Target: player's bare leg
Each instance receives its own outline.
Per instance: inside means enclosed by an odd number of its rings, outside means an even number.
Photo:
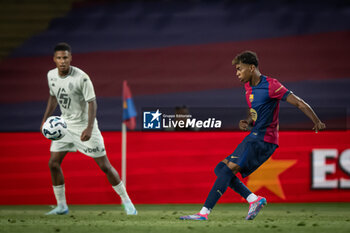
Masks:
[[[110,163],[106,155],[101,157],[95,158],[94,159],[100,168],[106,175],[108,180],[114,189],[120,197],[122,201],[124,209],[125,209],[127,215],[137,215],[137,211],[133,204],[128,195],[125,187],[123,183],[120,179],[118,172],[115,169]]]
[[[52,180],[53,188],[55,196],[57,203],[57,207],[55,208],[51,211],[45,214],[48,215],[60,215],[67,214],[69,210],[66,202],[64,178],[63,173],[61,168],[61,164],[64,158],[68,152],[51,152],[51,156],[49,162],[49,166]]]
[[[234,163],[229,161],[226,159],[225,158],[222,162],[226,164],[230,170],[232,170],[233,173],[236,174],[241,171],[241,167],[238,165]]]
[[[100,168],[106,175],[108,180],[112,186],[114,186],[118,185],[121,181],[118,173],[115,169],[110,163],[106,155],[101,157],[95,158],[94,159]]]
[[[49,161],[49,165],[52,181],[53,186],[63,185],[64,183],[64,178],[63,173],[61,167],[62,162],[64,158],[68,152],[51,152],[51,156]]]

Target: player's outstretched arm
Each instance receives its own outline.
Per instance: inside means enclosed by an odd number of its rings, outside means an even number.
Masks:
[[[52,114],[56,108],[58,103],[57,104],[57,100],[55,96],[51,96],[51,94],[48,100],[47,106],[42,120],[40,128],[40,131],[42,131],[42,126],[48,117],[52,115]]]
[[[317,134],[319,130],[322,130],[326,128],[325,124],[322,122],[321,121],[313,110],[307,103],[297,96],[293,94],[291,94],[287,97],[286,101],[291,104],[297,107],[307,116],[313,121],[314,124],[313,131],[314,129]]]
[[[86,129],[82,132],[81,137],[81,141],[87,141],[91,138],[92,132],[93,127],[96,116],[97,109],[97,105],[96,100],[94,100],[89,102],[88,103],[88,124]]]

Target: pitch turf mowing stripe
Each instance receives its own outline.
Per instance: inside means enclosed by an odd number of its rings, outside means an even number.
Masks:
[[[268,204],[253,221],[246,221],[245,218],[248,208],[248,204],[220,204],[216,206],[208,221],[200,222],[183,221],[179,220],[179,216],[196,213],[200,209],[201,205],[136,205],[139,212],[139,216],[126,216],[119,205],[74,205],[70,206],[70,214],[63,216],[43,216],[49,210],[49,206],[0,206],[0,232],[8,233],[17,232],[15,233],[60,232],[72,232],[76,233],[97,232],[103,233],[108,232],[126,232],[130,233],[135,232],[169,233],[176,232],[213,232],[217,233],[226,232],[257,232],[261,233],[282,232],[316,232],[314,233],[328,232],[340,233],[350,232],[350,203],[311,203],[306,204]]]

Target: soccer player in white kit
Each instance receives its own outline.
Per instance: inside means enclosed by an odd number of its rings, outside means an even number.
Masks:
[[[64,178],[61,167],[61,163],[68,152],[76,152],[77,150],[86,155],[93,158],[101,169],[106,175],[113,188],[120,197],[127,215],[137,215],[137,211],[130,199],[123,183],[120,179],[118,173],[110,163],[107,157],[104,144],[104,140],[98,127],[96,116],[97,105],[93,85],[88,75],[78,68],[70,65],[72,60],[71,51],[71,47],[65,43],[60,43],[55,46],[53,59],[57,67],[49,71],[47,76],[50,91],[50,95],[45,113],[42,122],[41,127],[46,120],[54,111],[58,104],[60,108],[62,115],[67,124],[68,134],[60,140],[56,141],[52,141],[50,151],[51,155],[49,163],[54,192],[57,202],[57,207],[47,213],[47,215],[64,214],[68,214],[68,207],[66,202]]]

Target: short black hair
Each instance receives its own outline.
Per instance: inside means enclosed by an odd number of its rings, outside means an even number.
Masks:
[[[257,68],[259,64],[259,61],[256,53],[251,51],[244,51],[236,56],[232,62],[233,66],[234,65],[241,63],[252,65],[255,65]]]
[[[71,49],[70,45],[64,42],[63,42],[56,44],[56,46],[54,48],[54,52],[59,51],[67,51],[71,53]]]

